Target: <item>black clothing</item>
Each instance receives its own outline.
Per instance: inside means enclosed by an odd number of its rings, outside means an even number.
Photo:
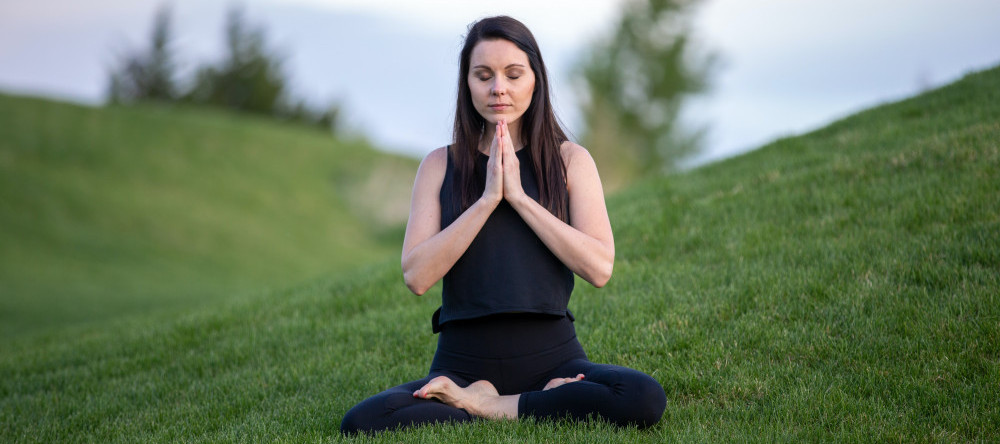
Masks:
[[[564,317],[574,284],[573,273],[551,252],[511,206],[504,200],[495,209],[463,255],[443,278],[442,305],[433,322],[435,333],[439,325],[454,320],[475,318],[505,312],[542,313]],[[440,194],[442,231],[461,215],[461,197],[456,188],[459,178],[449,152],[446,171]],[[539,191],[530,150],[525,148],[516,152],[519,162],[522,187],[528,196],[538,201]],[[488,156],[480,154],[476,158],[477,185],[481,191],[485,185],[485,173]]]
[[[413,393],[436,376],[445,375],[463,388],[478,380],[487,380],[503,395],[519,394],[518,417],[587,419],[592,414],[619,425],[651,426],[659,421],[666,404],[665,392],[655,379],[639,371],[623,367],[589,362],[578,340],[567,305],[573,286],[573,274],[539,239],[508,203],[502,202],[490,216],[468,249],[444,278],[442,307],[434,315],[434,331],[440,331],[437,349],[427,377],[386,390],[363,401],[346,413],[340,426],[343,433],[369,432],[425,423],[472,420],[468,412],[437,401],[412,397]],[[442,230],[460,215],[460,197],[453,188],[457,176],[449,155],[447,170],[440,194]],[[522,186],[531,198],[538,199],[538,189],[528,149],[518,150]],[[584,379],[547,390],[542,389],[553,378],[573,378],[582,372]],[[479,156],[476,168],[485,171],[487,156]],[[485,174],[479,174],[481,183],[485,183]]]
[[[427,377],[391,388],[369,398],[352,408],[344,417],[341,426],[342,433],[372,432],[426,423],[473,420],[472,416],[465,411],[437,401],[412,397],[413,393],[436,376],[445,375],[462,387],[483,379],[490,381],[501,395],[521,394],[518,404],[518,416],[557,419],[567,417],[584,420],[593,415],[619,425],[650,426],[658,422],[665,408],[666,399],[662,387],[650,376],[632,369],[588,361],[569,318],[523,314],[504,314],[474,320],[450,322],[442,326],[436,353]],[[582,373],[585,379],[544,391],[543,387],[553,378],[573,377]]]

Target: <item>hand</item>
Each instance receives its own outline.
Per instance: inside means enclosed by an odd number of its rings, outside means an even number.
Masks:
[[[543,389],[543,391],[549,390],[563,385],[568,383],[577,382],[584,379],[584,375],[579,373],[576,377],[570,378],[556,378],[551,380],[547,383]]]
[[[516,154],[506,121],[500,120],[497,133],[501,135],[500,140],[500,148],[502,157],[503,185],[503,198],[513,205],[519,200],[526,196],[521,183],[519,161]]]
[[[504,176],[503,159],[501,153],[501,122],[498,122],[489,150],[489,159],[486,170],[486,179],[483,199],[492,204],[497,205],[503,198],[504,185],[503,176]]]

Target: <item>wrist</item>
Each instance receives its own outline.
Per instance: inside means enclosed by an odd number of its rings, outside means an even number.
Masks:
[[[505,193],[504,199],[506,199],[510,205],[516,209],[520,208],[529,203],[533,200],[525,193],[521,192],[521,193],[514,195],[506,195]]]
[[[496,208],[503,199],[503,196],[493,196],[485,194],[478,199],[477,203],[485,207],[491,211]]]

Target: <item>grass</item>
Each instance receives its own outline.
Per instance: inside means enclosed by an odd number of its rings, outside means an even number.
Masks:
[[[156,106],[91,108],[35,99],[0,95],[0,203],[0,338],[35,332],[54,326],[102,322],[124,314],[171,308],[182,311],[200,302],[277,287],[379,260],[397,251],[409,190],[405,177],[414,175],[416,161],[380,154],[361,141],[337,140],[318,130],[213,111]],[[375,178],[397,186],[375,189],[369,182]]]
[[[679,175],[645,180],[608,201],[618,246],[615,276],[604,290],[579,285],[571,303],[579,335],[592,360],[629,366],[649,373],[665,387],[669,402],[662,421],[650,430],[616,429],[606,424],[520,421],[434,426],[345,440],[336,431],[341,417],[350,406],[377,391],[424,375],[435,347],[428,320],[439,300],[437,289],[419,299],[407,294],[394,259],[347,277],[314,280],[295,287],[212,303],[179,316],[165,313],[127,317],[113,323],[65,332],[58,329],[5,344],[0,351],[0,440],[11,442],[263,441],[272,442],[815,442],[988,442],[1000,440],[1000,244],[1000,69],[991,69],[914,98],[859,113],[813,133],[779,140],[755,152]]]

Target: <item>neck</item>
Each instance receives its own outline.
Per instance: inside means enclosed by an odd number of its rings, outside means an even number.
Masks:
[[[480,143],[479,150],[485,154],[489,154],[489,149],[495,133],[496,125],[487,123],[483,136]],[[507,124],[508,128],[515,151],[520,150],[524,146],[520,138],[520,131],[519,120]]]

